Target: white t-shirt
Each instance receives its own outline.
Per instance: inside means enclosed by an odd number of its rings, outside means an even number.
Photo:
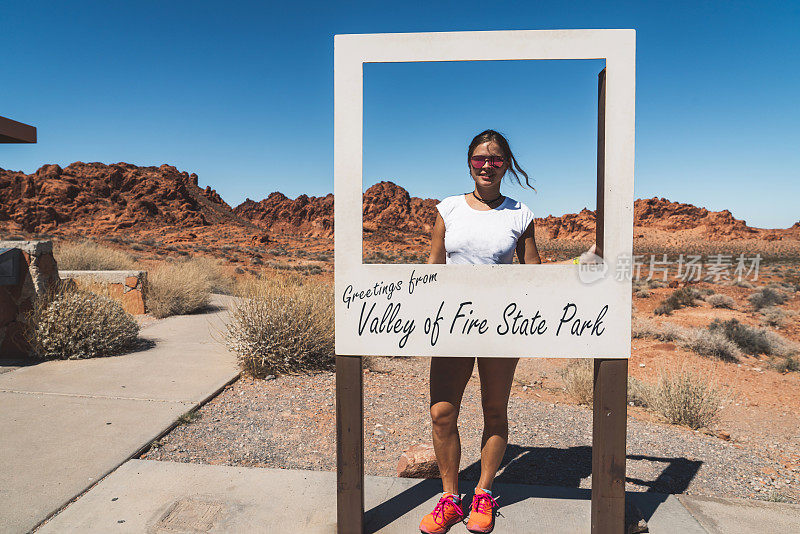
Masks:
[[[469,206],[464,195],[456,195],[445,198],[436,206],[443,219],[445,226],[446,264],[508,264],[512,262],[518,239],[534,218],[533,212],[524,204],[508,197],[496,208],[484,211],[477,210]]]

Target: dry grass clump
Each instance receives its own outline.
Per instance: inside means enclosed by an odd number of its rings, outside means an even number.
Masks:
[[[31,356],[42,359],[79,359],[115,355],[128,351],[136,345],[139,329],[138,323],[124,310],[119,302],[98,294],[77,288],[73,283],[64,282],[58,284],[44,295],[36,299],[33,308],[26,316],[26,336],[31,348]]]
[[[772,330],[752,327],[739,323],[735,318],[723,322],[717,319],[708,325],[709,331],[722,333],[726,338],[737,345],[743,352],[754,355],[761,354],[783,358],[789,358],[800,352],[800,346],[796,343],[781,336]]]
[[[732,297],[725,295],[718,294],[714,294],[709,296],[704,300],[714,308],[718,308],[735,309],[735,301]]]
[[[792,310],[785,310],[775,306],[769,306],[759,311],[763,316],[763,323],[769,326],[773,326],[778,327],[783,326],[789,316],[793,316],[796,312]]]
[[[684,330],[683,336],[678,340],[681,345],[698,354],[726,361],[737,361],[741,356],[741,351],[737,345],[725,336],[723,331],[698,328]]]
[[[229,275],[223,266],[224,262],[217,258],[206,256],[195,256],[190,259],[183,260],[194,264],[195,268],[204,272],[206,277],[209,281],[211,292],[227,295],[232,295],[234,291],[235,278]]]
[[[627,384],[627,396],[628,404],[633,406],[648,407],[653,403],[654,388],[646,383],[633,377],[629,376]]]
[[[593,401],[593,379],[594,375],[593,364],[593,360],[586,358],[582,358],[572,362],[560,370],[560,374],[564,383],[564,390],[566,394],[574,399],[577,403],[591,406]]]
[[[208,306],[214,281],[214,271],[209,269],[207,262],[190,259],[174,263],[170,262],[162,264],[148,272],[146,295],[148,311],[157,318],[162,318],[173,315],[188,314],[202,309]]]
[[[754,355],[759,354],[769,354],[771,350],[771,343],[766,339],[766,330],[750,327],[741,323],[735,319],[731,319],[724,322],[716,319],[706,327],[713,332],[720,332],[729,340],[736,344],[745,353]]]
[[[659,382],[655,387],[649,400],[650,407],[664,417],[670,423],[688,426],[693,429],[708,427],[718,420],[722,394],[715,386],[698,373],[682,370],[678,372],[670,372],[662,371]]]
[[[759,310],[766,307],[783,304],[789,298],[787,294],[777,289],[768,287],[764,287],[749,296],[748,299],[755,309]]]
[[[290,276],[276,275],[269,278],[262,277],[246,280],[238,285],[235,293],[238,298],[231,312],[232,320],[228,323],[225,341],[229,349],[236,354],[243,369],[254,377],[264,377],[269,374],[275,374],[326,369],[333,369],[335,360],[333,294],[330,284],[313,282],[296,275]]]
[[[676,341],[683,338],[685,334],[685,329],[672,323],[666,323],[660,324],[650,319],[634,317],[631,324],[631,334],[632,338],[650,338],[668,342]]]
[[[132,256],[124,252],[98,244],[88,239],[78,242],[60,243],[54,246],[54,256],[57,262],[59,270],[138,270],[136,262]]]

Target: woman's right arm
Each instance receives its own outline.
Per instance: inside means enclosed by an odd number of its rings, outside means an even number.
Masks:
[[[444,242],[445,228],[444,222],[440,213],[437,212],[437,218],[433,229],[431,233],[431,251],[427,264],[446,264],[446,251]]]

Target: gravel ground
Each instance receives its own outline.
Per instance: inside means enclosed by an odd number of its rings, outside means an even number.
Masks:
[[[307,376],[282,376],[268,381],[242,377],[201,408],[197,420],[179,426],[141,457],[147,459],[255,467],[336,470],[334,379],[332,372]],[[674,426],[628,418],[626,490],[748,498],[768,498],[800,503],[800,473],[783,469],[763,452],[743,444]],[[535,388],[514,386],[509,405],[510,430],[509,446],[497,481],[588,488],[591,484],[591,408],[540,401],[535,397]],[[428,407],[427,361],[402,362],[382,359],[382,372],[365,370],[364,383],[365,441],[365,474],[395,477],[397,462],[403,450],[417,442],[430,442],[431,430]],[[462,445],[462,480],[477,480],[479,473],[479,449],[482,419],[478,378],[472,377],[465,393],[459,423]]]

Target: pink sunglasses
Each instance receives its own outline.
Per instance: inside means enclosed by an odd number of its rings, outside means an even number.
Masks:
[[[479,169],[483,167],[488,160],[490,166],[497,168],[502,167],[505,161],[502,156],[472,156],[470,159],[471,166],[475,169]]]

